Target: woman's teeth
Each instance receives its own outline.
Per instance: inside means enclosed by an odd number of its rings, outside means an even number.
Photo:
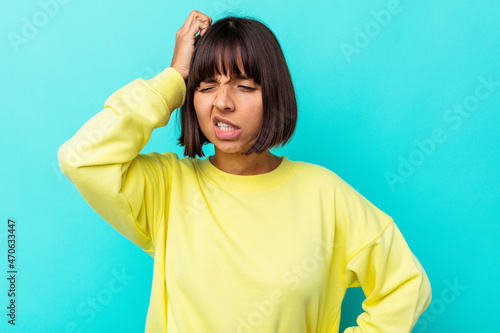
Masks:
[[[218,122],[217,125],[218,126],[220,130],[225,131],[232,131],[236,130],[236,128],[232,126],[222,122]]]

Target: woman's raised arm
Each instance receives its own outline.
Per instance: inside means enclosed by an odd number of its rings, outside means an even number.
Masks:
[[[141,150],[150,139],[153,129],[164,126],[168,123],[171,113],[184,103],[186,88],[185,84],[186,66],[188,71],[192,51],[186,38],[186,33],[194,33],[191,46],[194,51],[194,36],[199,31],[203,32],[207,28],[211,20],[206,23],[207,16],[200,21],[200,12],[192,12],[177,34],[173,63],[176,67],[170,67],[150,80],[137,79],[117,91],[106,100],[103,109],[84,124],[75,135],[61,146],[58,152],[58,159],[61,170],[75,186],[92,208],[117,230],[134,243],[153,256],[156,233],[159,221],[158,217],[163,206],[152,204],[156,202],[163,202],[168,191],[170,160],[168,154],[162,155],[154,153],[140,154]]]

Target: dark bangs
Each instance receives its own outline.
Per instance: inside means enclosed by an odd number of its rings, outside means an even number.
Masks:
[[[184,147],[184,155],[193,158],[197,156],[204,157],[202,146],[210,142],[200,129],[193,103],[195,91],[202,81],[215,78],[219,75],[225,75],[235,77],[244,73],[248,77],[261,86],[263,106],[263,117],[261,130],[252,146],[242,154],[260,153],[269,148],[286,144],[290,139],[295,129],[297,118],[297,107],[293,85],[283,53],[277,39],[269,28],[261,22],[250,18],[227,17],[213,23],[206,31],[202,37],[198,37],[191,61],[187,83],[186,100],[181,109],[181,135],[178,141],[180,145]]]
[[[197,88],[203,80],[214,78],[218,75],[227,75],[231,77],[235,77],[242,74],[241,69],[242,66],[246,76],[254,80],[257,84],[261,85],[260,74],[258,71],[258,56],[255,52],[255,45],[249,45],[251,41],[243,39],[241,35],[236,30],[232,24],[233,29],[221,26],[215,26],[214,29],[205,35],[196,43],[196,47],[190,69],[188,84],[192,84],[193,88]]]

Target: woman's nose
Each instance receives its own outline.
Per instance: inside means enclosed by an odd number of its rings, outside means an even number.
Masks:
[[[226,86],[223,86],[218,89],[213,105],[218,109],[221,110],[230,111],[234,110],[234,103],[231,97],[230,91],[230,88]]]

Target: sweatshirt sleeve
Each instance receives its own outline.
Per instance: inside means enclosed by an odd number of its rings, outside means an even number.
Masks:
[[[426,274],[420,263],[410,250],[400,231],[391,219],[382,231],[350,257],[345,266],[344,282],[347,287],[361,286],[366,297],[362,305],[364,312],[357,319],[358,326],[346,329],[344,333],[378,332],[389,333],[397,333],[410,332],[420,316],[430,303],[431,297],[431,290],[430,283]]]
[[[159,215],[168,189],[170,165],[169,155],[149,154],[140,154],[141,149],[146,145],[154,129],[166,125],[172,112],[184,103],[186,89],[184,80],[179,72],[169,67],[150,80],[137,79],[117,91],[105,101],[103,110],[95,115],[80,128],[75,135],[60,147],[58,153],[58,160],[62,172],[75,186],[92,208],[118,231],[154,258],[154,247]]]
[[[366,297],[362,304],[363,312],[357,319],[357,326],[347,328],[343,333],[401,333],[410,332],[420,316],[430,303],[431,297],[431,288],[429,280],[423,268],[408,246],[403,236],[391,217],[378,208],[345,182],[339,178],[335,187],[335,214],[336,226],[335,237],[337,245],[334,250],[342,261],[341,277],[342,285],[344,290],[350,287],[361,287]]]

